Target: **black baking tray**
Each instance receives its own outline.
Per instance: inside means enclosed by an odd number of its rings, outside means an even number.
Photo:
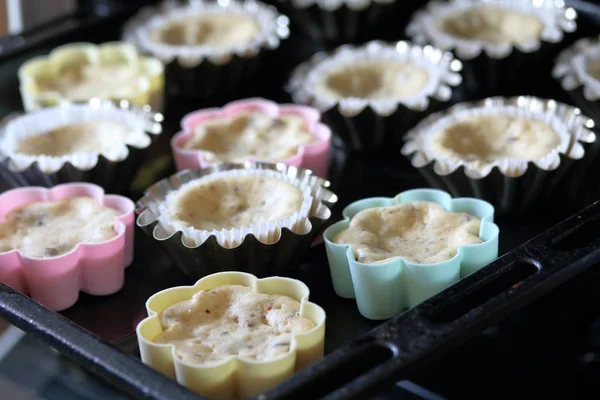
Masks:
[[[501,258],[433,298],[385,323],[370,321],[360,316],[354,301],[337,298],[332,287],[323,245],[313,246],[299,265],[296,276],[311,288],[311,299],[327,311],[326,358],[320,363],[304,371],[261,397],[267,399],[366,398],[384,390],[397,381],[411,377],[435,358],[551,290],[600,262],[600,204],[594,202],[594,195],[582,190],[556,202],[543,214],[530,214],[517,220],[506,217],[498,218]],[[113,296],[97,297],[83,295],[75,306],[61,313],[52,312],[5,286],[0,284],[0,315],[22,329],[42,339],[86,368],[133,397],[148,399],[199,399],[196,395],[143,365],[138,359],[135,326],[145,315],[144,303],[150,295],[167,287],[191,283],[153,241],[137,229],[135,262],[127,271],[125,287]],[[342,208],[352,201],[369,196],[391,196],[408,189],[427,186],[423,178],[400,157],[389,159],[376,155],[352,154],[336,144],[328,178],[340,200],[333,211],[332,221],[340,220]],[[69,36],[98,43],[119,39],[119,27],[135,10],[135,6],[125,7],[126,2],[115,2],[114,12],[107,12],[103,18],[83,17],[70,33],[42,39],[38,33],[31,43],[24,34],[22,46],[0,54],[0,117],[21,108],[15,71],[22,62],[33,56],[46,53],[53,47],[69,40]],[[144,187],[175,171],[169,162],[162,168],[164,157],[170,154],[168,139],[177,131],[180,118],[187,112],[207,106],[219,106],[233,99],[225,98],[202,103],[172,97],[167,99],[165,133],[153,146],[146,159],[146,172],[131,189],[131,198],[138,199]],[[262,96],[280,102],[290,102],[289,98],[281,89],[292,67],[319,49],[293,37],[284,42],[277,55],[276,68],[264,71],[260,84],[235,97]],[[538,84],[530,94],[571,102],[549,77]],[[580,29],[572,39],[597,34],[598,26],[596,20],[583,14],[579,17]],[[402,27],[398,27],[398,39],[402,39]],[[566,218],[586,206],[577,215]]]

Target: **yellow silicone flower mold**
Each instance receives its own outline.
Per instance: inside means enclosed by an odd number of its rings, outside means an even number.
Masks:
[[[248,398],[261,393],[289,378],[296,372],[322,358],[324,353],[325,323],[326,315],[321,307],[308,301],[309,289],[304,283],[290,278],[274,277],[259,279],[250,274],[239,272],[222,272],[209,275],[197,281],[195,285],[170,288],[157,293],[150,297],[146,303],[148,317],[139,323],[136,330],[142,361],[154,369],[175,379],[182,385],[203,396],[214,398]],[[209,290],[226,285],[240,285],[252,288],[254,292],[283,295],[288,296],[300,302],[300,315],[313,321],[315,328],[293,336],[290,345],[290,351],[267,361],[260,361],[233,355],[218,361],[208,361],[198,364],[190,364],[178,358],[173,344],[160,344],[152,341],[163,331],[159,317],[161,312],[174,304],[191,299],[193,295],[202,290]]]
[[[62,101],[87,101],[93,98],[118,101],[122,99],[141,106],[149,105],[154,111],[162,110],[162,100],[164,89],[164,66],[158,59],[139,55],[133,45],[121,42],[109,42],[99,45],[84,42],[67,44],[56,48],[48,55],[32,58],[20,66],[18,73],[24,110],[29,111],[58,104]]]

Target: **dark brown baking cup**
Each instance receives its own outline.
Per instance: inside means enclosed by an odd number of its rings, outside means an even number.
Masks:
[[[281,163],[277,164],[254,162],[224,163],[200,170],[184,170],[151,186],[136,204],[137,224],[147,234],[159,243],[170,255],[179,269],[192,279],[196,279],[212,273],[231,270],[246,272],[262,277],[277,275],[292,276],[301,257],[309,248],[331,215],[330,206],[337,202],[337,196],[328,190],[329,182],[313,175],[310,170],[293,167]],[[191,243],[189,237],[185,237],[182,230],[177,230],[170,226],[163,226],[160,208],[167,200],[167,196],[180,188],[188,182],[226,171],[253,170],[273,171],[283,178],[296,180],[309,190],[312,198],[306,220],[307,231],[303,234],[296,233],[285,227],[280,229],[280,237],[275,243],[267,244],[261,241],[252,233],[246,233],[235,247],[225,247],[221,245],[214,234],[209,235],[201,244]]]
[[[360,152],[397,150],[401,143],[402,136],[420,120],[450,102],[455,93],[452,87],[461,84],[461,63],[453,57],[451,53],[438,50],[429,46],[421,47],[403,41],[390,43],[374,41],[358,47],[350,45],[341,46],[331,53],[317,53],[308,61],[299,65],[292,74],[287,86],[294,102],[311,106],[321,111],[323,120],[350,150]],[[429,76],[426,86],[410,98],[393,98],[382,100],[352,97],[344,98],[340,100],[318,93],[316,88],[321,76],[338,67],[365,60],[382,61],[390,60],[416,64],[428,72]]]
[[[556,199],[557,191],[564,191],[569,180],[577,170],[576,166],[584,157],[586,151],[584,147],[596,142],[596,135],[590,130],[594,125],[592,120],[582,115],[579,109],[556,101],[526,96],[509,98],[494,97],[471,103],[462,103],[427,117],[405,136],[406,143],[400,152],[411,158],[412,165],[419,170],[432,186],[450,192],[453,197],[476,197],[492,203],[499,214],[510,215],[519,215],[531,211],[534,207],[538,211],[548,204],[549,199]],[[512,159],[505,159],[479,165],[453,157],[442,157],[430,146],[428,137],[456,121],[468,116],[477,115],[502,115],[521,116],[545,122],[552,126],[561,138],[561,143],[542,158],[534,160]]]
[[[317,43],[328,48],[348,43],[362,43],[370,40],[386,38],[397,39],[402,32],[393,32],[404,23],[397,18],[407,17],[418,8],[420,2],[408,0],[274,0],[273,2],[291,19],[292,30]]]
[[[560,49],[560,44],[566,33],[575,32],[577,14],[575,10],[564,5],[564,1],[546,0],[541,1],[507,0],[451,0],[447,2],[433,0],[428,3],[426,7],[415,13],[406,30],[407,35],[413,42],[423,45],[428,44],[440,49],[453,52],[463,63],[464,87],[471,97],[475,97],[519,95],[536,91],[539,85],[539,78],[550,74],[552,60]],[[447,34],[438,28],[437,20],[459,12],[487,6],[500,7],[534,16],[541,20],[544,25],[541,38],[518,44],[493,44],[480,41],[463,39]]]
[[[226,2],[190,1],[185,5],[175,2],[166,2],[157,7],[146,7],[128,21],[124,30],[123,39],[134,44],[142,52],[151,54],[165,63],[167,86],[171,95],[200,99],[215,97],[223,98],[244,90],[251,85],[268,52],[279,47],[281,41],[289,36],[289,19],[278,13],[275,8],[254,0],[246,0],[242,2],[231,0]],[[150,35],[154,30],[185,17],[204,14],[228,13],[251,16],[260,27],[260,32],[247,43],[230,48],[217,49],[206,46],[172,45],[157,42],[151,39]]]
[[[133,105],[126,101],[114,102],[94,99],[88,102],[76,103],[64,101],[58,106],[46,108],[25,114],[14,114],[0,125],[0,190],[6,190],[17,187],[28,186],[52,187],[59,184],[73,182],[88,182],[102,187],[106,192],[121,194],[126,193],[132,180],[140,165],[143,153],[158,137],[162,132],[163,115],[151,111],[150,106],[141,107]],[[13,151],[10,143],[15,140],[6,138],[35,135],[65,124],[78,122],[95,121],[100,119],[122,121],[136,133],[135,142],[125,143],[121,152],[116,157],[99,154],[81,153],[60,157],[38,156],[24,156]]]

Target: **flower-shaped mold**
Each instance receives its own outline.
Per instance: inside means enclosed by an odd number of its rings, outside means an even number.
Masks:
[[[93,295],[108,295],[120,290],[124,282],[124,270],[133,261],[134,241],[134,203],[125,197],[114,195],[106,195],[100,186],[84,183],[70,183],[56,186],[52,188],[29,187],[14,189],[0,194],[0,221],[4,221],[8,212],[33,202],[48,202],[83,196],[96,199],[101,205],[113,208],[122,213],[115,223],[116,236],[107,241],[96,243],[81,243],[67,253],[51,258],[33,258],[23,255],[18,249],[0,253],[0,281],[21,292],[30,295],[33,299],[52,310],[59,311],[70,307],[77,301],[80,291]]]
[[[290,166],[281,163],[275,164],[248,161],[243,163],[220,163],[208,168],[197,170],[184,170],[151,186],[137,204],[137,225],[157,241],[170,254],[178,268],[191,278],[196,279],[215,272],[237,269],[263,277],[273,275],[284,275],[292,273],[301,256],[309,247],[332,214],[328,207],[337,202],[337,197],[327,189],[329,182],[313,175],[311,171]],[[218,231],[202,231],[192,228],[175,230],[164,218],[164,205],[171,193],[179,189],[189,182],[213,176],[225,176],[227,171],[236,174],[244,173],[244,170],[259,171],[264,169],[264,174],[281,177],[282,181],[289,182],[301,189],[306,197],[309,192],[310,204],[307,210],[300,210],[294,218],[290,217],[288,221],[273,221],[252,229],[248,227]]]
[[[254,275],[238,272],[222,272],[203,277],[193,286],[173,287],[157,293],[150,297],[146,303],[148,317],[139,323],[136,330],[142,361],[156,370],[175,379],[182,385],[201,395],[212,398],[248,398],[259,394],[293,376],[295,372],[307,367],[322,358],[324,353],[325,329],[326,314],[321,307],[309,301],[309,289],[303,282],[289,278],[273,277],[258,280]],[[239,356],[230,356],[222,360],[195,364],[187,363],[178,358],[173,345],[153,343],[153,339],[162,332],[159,314],[168,307],[182,301],[188,300],[196,293],[202,290],[209,290],[226,285],[240,285],[252,288],[254,292],[289,296],[301,303],[300,315],[313,321],[316,327],[311,330],[292,337],[290,351],[268,361],[259,361]]]
[[[547,196],[563,182],[573,163],[583,158],[586,151],[583,145],[596,142],[596,135],[590,130],[594,125],[592,120],[582,115],[578,109],[555,101],[526,96],[511,98],[488,98],[478,102],[458,104],[444,111],[431,115],[406,134],[405,138],[406,142],[401,151],[405,155],[412,158],[412,165],[422,173],[432,186],[449,191],[454,196],[465,196],[481,198],[493,204],[500,214],[519,214],[529,210],[532,205],[540,205]],[[495,115],[524,118],[544,122],[553,128],[560,139],[559,144],[540,159],[504,159],[487,162],[478,162],[440,154],[432,144],[432,139],[437,132],[450,126],[459,121],[470,117]]]
[[[120,193],[126,190],[138,167],[142,154],[158,136],[162,131],[162,115],[123,101],[116,104],[110,101],[92,100],[84,105],[64,102],[58,106],[45,108],[9,119],[4,126],[0,127],[0,178],[4,188],[36,185],[48,187],[67,182],[84,181],[97,184],[109,192]],[[109,154],[87,153],[74,153],[61,156],[29,155],[18,152],[16,146],[19,140],[42,134],[62,126],[88,122],[112,122],[125,124],[130,131],[122,146],[116,146]]]
[[[278,13],[275,8],[254,0],[218,2],[200,1],[191,0],[185,5],[175,2],[164,2],[159,7],[145,7],[126,24],[123,36],[124,40],[132,43],[143,52],[149,53],[166,63],[166,73],[169,90],[178,95],[193,98],[209,98],[233,93],[252,80],[263,61],[266,53],[279,47],[281,41],[289,36],[288,18]],[[206,45],[172,45],[153,39],[153,33],[185,18],[219,14],[228,14],[250,17],[259,25],[259,32],[247,42],[226,47],[217,48]]]
[[[352,203],[343,210],[344,219],[332,225],[325,230],[324,236],[333,284],[337,295],[346,298],[355,298],[360,312],[364,317],[375,320],[390,318],[407,308],[415,306],[454,284],[464,277],[478,270],[497,258],[499,228],[493,223],[494,207],[485,201],[471,198],[453,198],[446,192],[430,189],[416,189],[403,192],[393,198],[369,198]],[[479,236],[483,243],[460,246],[456,255],[447,261],[431,264],[416,264],[399,257],[377,264],[365,264],[357,261],[350,246],[333,242],[333,238],[341,231],[349,226],[351,219],[360,211],[372,208],[397,205],[419,201],[428,201],[436,203],[448,211],[469,213],[481,219]]]
[[[551,60],[558,50],[556,44],[562,41],[566,33],[575,32],[577,13],[573,8],[566,7],[563,0],[524,1],[520,0],[456,0],[444,1],[432,0],[421,10],[415,13],[406,30],[407,34],[415,43],[423,45],[428,44],[447,51],[453,51],[464,64],[463,75],[466,87],[470,92],[485,96],[496,95],[515,95],[522,94],[532,82],[531,77],[537,78],[544,74]],[[485,7],[497,7],[534,17],[544,25],[539,37],[519,43],[496,43],[467,39],[452,35],[440,29],[439,21],[445,18]]]
[[[116,101],[123,100],[142,106],[149,106],[156,111],[161,111],[162,107],[164,88],[164,66],[158,59],[139,55],[134,47],[130,44],[119,42],[108,42],[100,45],[88,43],[71,43],[56,48],[47,55],[33,58],[24,63],[19,70],[20,90],[25,111],[30,111],[44,107],[55,106],[65,100],[72,101],[87,101],[92,98],[65,98],[64,94],[52,87],[52,83],[63,74],[65,70],[71,67],[88,65],[101,67],[106,66],[127,66],[138,76],[139,80],[133,89],[121,97],[114,97],[110,94],[100,99]]]
[[[315,174],[322,177],[326,177],[329,160],[329,152],[331,145],[331,130],[327,126],[320,122],[320,113],[315,109],[308,107],[288,104],[280,105],[271,101],[256,98],[236,101],[228,104],[220,109],[216,108],[199,110],[186,115],[181,122],[182,131],[175,135],[171,141],[171,145],[177,170],[205,168],[214,164],[205,160],[203,150],[185,149],[185,145],[193,136],[194,128],[207,122],[222,118],[227,118],[250,112],[260,112],[272,118],[276,118],[280,116],[297,116],[302,118],[305,122],[309,132],[315,138],[314,142],[299,147],[295,155],[285,160],[275,160],[285,164],[312,170]],[[246,160],[261,161],[247,156]]]
[[[462,80],[460,73],[461,63],[449,53],[435,49],[430,46],[420,47],[403,41],[392,43],[374,41],[358,47],[346,45],[340,47],[330,54],[324,52],[315,54],[310,60],[298,66],[293,72],[286,89],[291,93],[294,102],[309,105],[322,112],[322,118],[351,150],[380,150],[390,146],[398,145],[401,141],[400,134],[414,126],[416,122],[430,113],[439,109],[442,104],[450,101],[453,95],[451,87],[459,85]],[[341,67],[356,65],[365,62],[395,62],[413,65],[427,72],[427,81],[423,88],[409,97],[382,99],[376,99],[349,97],[339,100],[317,90],[317,88],[324,76]]]

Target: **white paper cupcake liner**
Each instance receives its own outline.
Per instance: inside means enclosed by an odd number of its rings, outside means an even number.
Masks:
[[[281,235],[281,229],[286,228],[296,233],[305,234],[309,228],[306,222],[314,200],[309,185],[296,179],[272,170],[246,169],[242,170],[224,171],[209,175],[186,183],[177,190],[168,194],[165,200],[159,207],[159,220],[165,232],[169,234],[179,230],[183,232],[184,243],[190,247],[197,247],[201,245],[211,236],[215,236],[219,244],[227,248],[238,247],[247,235],[253,235],[261,242],[267,244],[275,243]],[[266,177],[275,178],[291,184],[302,191],[303,200],[301,208],[285,219],[265,222],[243,227],[209,231],[197,229],[193,227],[180,227],[178,223],[172,220],[169,215],[169,208],[182,192],[199,184],[229,177]]]
[[[490,202],[502,213],[510,214],[523,211],[540,199],[542,194],[547,194],[551,188],[556,188],[565,177],[573,161],[581,160],[585,154],[584,145],[596,142],[596,135],[590,130],[593,126],[593,121],[582,115],[578,109],[552,100],[521,96],[516,98],[489,98],[480,102],[459,104],[444,111],[430,116],[420,123],[404,137],[406,142],[401,151],[405,155],[411,158],[412,165],[420,170],[434,186],[446,188],[456,196],[469,196],[481,198]],[[469,117],[482,115],[500,115],[519,116],[544,122],[550,125],[560,137],[560,144],[543,157],[529,160],[517,159],[503,159],[481,164],[439,154],[431,145],[431,139],[434,134],[460,120]]]
[[[566,34],[576,30],[577,26],[576,20],[577,14],[575,10],[566,6],[562,0],[544,0],[536,1],[514,0],[452,0],[445,2],[434,0],[428,3],[426,7],[415,14],[406,29],[406,33],[415,43],[423,45],[429,44],[446,51],[453,51],[456,56],[465,62],[465,70],[464,75],[467,86],[471,87],[471,91],[484,95],[492,95],[512,93],[513,85],[518,81],[520,95],[526,88],[528,80],[523,78],[529,73],[542,74],[549,58],[553,58],[554,44],[561,42]],[[436,20],[455,13],[485,6],[496,6],[534,16],[542,21],[544,25],[540,38],[521,43],[507,44],[496,44],[454,37],[438,29]]]
[[[440,104],[450,101],[453,95],[453,86],[458,86],[462,80],[460,73],[462,67],[461,62],[455,59],[451,53],[441,51],[429,46],[422,47],[405,42],[388,43],[373,41],[359,47],[348,45],[341,46],[332,53],[318,53],[295,69],[289,81],[287,88],[295,102],[312,106],[324,113],[323,118],[342,139],[345,143],[355,150],[374,149],[381,148],[389,144],[389,138],[398,132],[402,133],[414,125],[417,120],[438,109]],[[376,100],[361,98],[346,98],[338,100],[317,92],[315,86],[322,75],[341,65],[349,65],[366,60],[395,60],[414,64],[426,70],[429,75],[429,81],[423,89],[411,97],[386,100]]]
[[[148,53],[163,61],[167,67],[167,81],[176,93],[191,97],[210,97],[217,93],[233,90],[252,77],[254,72],[258,69],[262,54],[267,50],[273,50],[279,47],[281,41],[289,36],[289,19],[278,13],[275,8],[254,0],[247,0],[240,2],[232,0],[216,2],[191,0],[186,6],[175,2],[167,2],[158,7],[148,7],[143,9],[126,24],[123,35],[124,40],[132,43],[138,47],[140,51]],[[247,43],[224,49],[217,49],[206,46],[190,45],[175,46],[152,41],[150,33],[186,16],[228,13],[252,17],[260,27],[260,32]]]
[[[53,186],[57,184],[83,180],[98,184],[108,190],[115,188],[111,183],[127,186],[122,180],[127,177],[132,177],[138,160],[137,155],[149,146],[162,130],[161,123],[162,115],[151,112],[149,107],[140,108],[123,101],[118,104],[108,101],[93,100],[87,103],[75,103],[65,102],[58,106],[42,109],[10,119],[4,126],[0,127],[0,168],[3,186],[11,187],[35,185],[46,186]],[[42,134],[64,125],[96,121],[109,121],[123,123],[130,129],[129,135],[123,143],[107,153],[75,153],[63,156],[29,155],[17,152],[16,145],[22,139]]]

